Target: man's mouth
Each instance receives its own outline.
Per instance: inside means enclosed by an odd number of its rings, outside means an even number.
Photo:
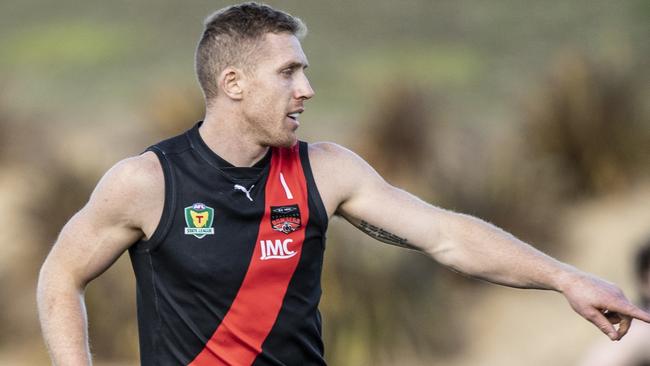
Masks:
[[[298,111],[296,112],[288,113],[287,116],[292,119],[297,121],[297,120],[299,116],[302,112],[303,111]]]

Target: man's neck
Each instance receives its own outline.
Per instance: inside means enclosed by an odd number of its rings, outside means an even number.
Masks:
[[[199,129],[200,136],[209,148],[226,161],[237,167],[249,167],[253,165],[265,156],[269,148],[268,146],[263,146],[256,142],[252,137],[243,132],[239,121],[235,121],[236,117],[229,118],[225,116],[212,113],[206,113],[205,119]]]

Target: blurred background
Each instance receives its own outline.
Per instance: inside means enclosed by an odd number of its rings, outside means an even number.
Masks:
[[[476,215],[509,231],[555,257],[618,283],[632,300],[637,298],[631,264],[634,251],[650,234],[650,4],[645,0],[501,1],[288,1],[268,2],[304,19],[310,30],[302,45],[311,63],[309,74],[316,93],[301,120],[301,138],[308,141],[331,140],[353,149],[370,162],[390,182],[442,207]],[[63,224],[83,205],[100,176],[118,160],[136,154],[162,138],[183,131],[203,116],[203,102],[193,74],[193,54],[205,15],[230,3],[219,1],[73,1],[11,0],[0,3],[0,320],[0,365],[39,365],[48,363],[36,316],[35,289],[38,270]],[[510,289],[470,280],[437,265],[423,255],[382,244],[360,234],[341,219],[331,222],[323,279],[324,293],[322,305],[327,360],[333,365],[575,365],[601,333],[574,313],[559,294]],[[127,255],[87,288],[91,342],[97,365],[137,365],[138,357],[133,277]]]

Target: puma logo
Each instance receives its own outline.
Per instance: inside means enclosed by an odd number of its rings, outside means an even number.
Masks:
[[[250,191],[253,189],[254,185],[253,185],[248,189],[247,190],[244,186],[237,184],[234,185],[234,190],[238,190],[244,192],[247,198],[252,202],[253,200],[250,195]]]

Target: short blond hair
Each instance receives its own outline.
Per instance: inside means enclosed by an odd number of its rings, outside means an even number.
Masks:
[[[307,32],[306,26],[300,19],[285,12],[274,9],[268,5],[252,2],[230,6],[219,10],[207,17],[204,23],[205,27],[197,47],[195,57],[195,70],[206,100],[216,97],[218,93],[218,84],[216,78],[225,68],[230,66],[248,68],[254,67],[254,53],[260,40],[268,33],[287,33],[292,34],[299,38],[303,38]]]

